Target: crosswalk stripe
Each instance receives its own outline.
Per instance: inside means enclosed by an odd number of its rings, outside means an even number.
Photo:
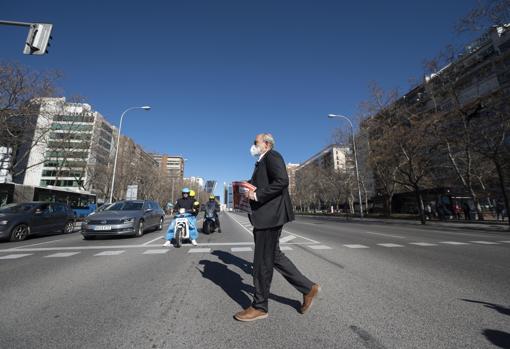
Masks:
[[[471,241],[469,242],[480,244],[491,245],[495,245],[499,244],[498,242],[484,241]]]
[[[193,248],[189,249],[188,253],[208,253],[212,250],[209,248]]]
[[[311,249],[318,250],[322,250],[331,249],[331,247],[324,245],[311,245],[309,246]]]
[[[438,242],[442,244],[455,245],[467,245],[468,243],[461,242],[449,241],[440,241],[442,242]]]
[[[282,238],[279,239],[280,243],[284,243],[292,240],[296,238],[297,237],[293,235],[290,235],[286,236]]]
[[[151,249],[143,252],[142,254],[164,254],[168,252],[170,250],[168,249]]]
[[[437,244],[430,243],[424,242],[417,242],[413,243],[409,243],[413,245],[428,247],[429,246],[437,246]]]
[[[57,253],[45,256],[45,258],[56,258],[69,257],[77,254],[81,252],[59,252],[61,253]]]
[[[281,249],[279,250],[286,251],[292,251],[293,249],[291,247],[287,246],[283,246],[279,248]]]
[[[348,248],[358,249],[361,248],[369,248],[368,246],[357,244],[346,244],[342,245]]]
[[[125,252],[126,251],[121,250],[118,250],[114,251],[104,251],[93,255],[96,256],[108,256],[119,255]]]
[[[391,243],[379,243],[381,244],[377,244],[377,245],[385,247],[405,247],[402,245]]]
[[[11,254],[9,255],[1,256],[0,259],[16,259],[32,255],[33,254]]]
[[[234,252],[245,252],[252,251],[252,248],[250,247],[235,247],[231,248],[231,251]]]

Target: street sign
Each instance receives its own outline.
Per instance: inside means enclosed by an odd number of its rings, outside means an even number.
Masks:
[[[126,196],[126,200],[137,200],[137,195],[138,185],[128,185],[127,187]]]

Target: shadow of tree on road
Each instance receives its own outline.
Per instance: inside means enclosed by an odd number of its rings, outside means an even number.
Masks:
[[[460,299],[466,302],[481,304],[490,309],[495,310],[501,314],[509,316],[510,314],[510,307],[502,306],[504,305],[497,304],[481,301],[466,299]]]
[[[510,349],[510,335],[509,333],[497,330],[488,329],[484,329],[482,333],[486,338],[489,341],[494,345],[500,348],[506,349]]]

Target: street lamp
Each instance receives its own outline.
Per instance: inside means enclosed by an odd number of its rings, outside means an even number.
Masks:
[[[328,118],[334,119],[335,118],[339,119],[341,118],[347,120],[351,128],[352,141],[353,145],[353,150],[355,162],[356,180],[357,180],[358,192],[359,206],[360,214],[360,218],[363,218],[363,213],[362,200],[360,184],[358,165],[357,157],[357,153],[355,141],[354,130],[353,125],[350,119],[347,117],[343,115],[332,114],[328,114]]]
[[[120,139],[122,124],[124,116],[126,113],[132,110],[138,109],[142,109],[148,111],[152,108],[149,106],[144,106],[140,107],[132,107],[125,110],[122,114],[120,120],[118,133],[117,140],[115,156],[114,163],[111,188],[109,203],[113,203],[113,196],[115,180],[116,169],[118,154]]]

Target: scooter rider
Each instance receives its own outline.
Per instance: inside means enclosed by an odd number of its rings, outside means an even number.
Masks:
[[[214,195],[210,195],[209,200],[205,205],[205,211],[214,210],[215,215],[215,219],[216,225],[218,229],[218,232],[221,233],[220,221],[219,218],[218,213],[220,210],[220,206],[216,200],[216,198]]]
[[[190,192],[189,188],[183,188],[182,193],[182,198],[178,199],[174,206],[174,211],[178,214],[180,209],[184,209],[186,213],[190,213],[194,215],[188,218],[189,226],[189,231],[191,242],[195,247],[197,245],[198,231],[196,228],[196,220],[195,216],[193,212],[193,206],[194,200],[190,196]],[[171,245],[171,241],[174,237],[175,218],[167,230],[165,246],[167,247]]]
[[[193,206],[192,210],[195,217],[196,216],[199,214],[200,210],[200,202],[196,200],[195,195],[196,197],[196,194],[194,190],[190,190],[190,196],[194,202],[193,201]]]

